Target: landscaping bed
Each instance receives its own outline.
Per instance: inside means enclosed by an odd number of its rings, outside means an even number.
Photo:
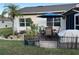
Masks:
[[[12,28],[1,28],[0,31],[0,36],[9,37],[7,36],[12,35]]]

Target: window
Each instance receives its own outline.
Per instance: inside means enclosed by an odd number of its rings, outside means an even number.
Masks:
[[[26,26],[30,26],[30,23],[26,22]]]
[[[59,17],[55,18],[53,20],[53,25],[56,26],[60,26],[60,22],[61,18]]]
[[[56,17],[54,18],[47,18],[47,26],[60,26],[60,22],[61,18],[60,17]]]
[[[53,26],[53,18],[47,18],[47,26]]]
[[[20,26],[24,27],[25,26],[30,26],[30,25],[32,22],[31,18],[22,18],[18,21],[20,22]]]
[[[25,26],[25,22],[24,19],[20,19],[19,22],[20,22],[20,26]]]
[[[79,16],[76,16],[76,29],[79,29]]]
[[[31,18],[26,18],[26,26],[30,26],[30,25],[32,22]]]
[[[76,24],[79,25],[79,16],[76,16]]]
[[[20,22],[24,22],[24,19],[20,19]]]

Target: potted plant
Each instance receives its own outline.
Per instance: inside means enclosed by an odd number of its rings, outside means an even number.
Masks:
[[[31,30],[26,31],[25,36],[24,34],[25,45],[34,45],[35,39],[35,38],[37,35],[37,31],[38,27],[34,24],[33,24],[29,27],[31,27]]]

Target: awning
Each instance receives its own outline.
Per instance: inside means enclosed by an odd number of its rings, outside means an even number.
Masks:
[[[50,18],[57,17],[62,17],[64,15],[60,14],[56,14],[48,13],[50,14],[45,14],[37,17],[45,18],[52,17]]]

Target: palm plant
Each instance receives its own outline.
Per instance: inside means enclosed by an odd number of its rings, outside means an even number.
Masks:
[[[31,31],[35,32],[33,33],[36,34],[38,30],[38,26],[34,24],[32,24],[31,27]]]
[[[12,22],[12,26],[13,34],[14,36],[14,22],[15,16],[19,15],[18,14],[17,10],[20,8],[16,5],[14,4],[8,4],[4,6],[5,8],[2,13],[2,16],[3,18],[5,14],[7,14],[9,18],[10,18]]]
[[[26,30],[26,34],[29,38],[30,35],[30,38],[36,36],[38,28],[38,26],[33,23],[32,19],[29,19],[29,22],[31,30],[27,31]]]

